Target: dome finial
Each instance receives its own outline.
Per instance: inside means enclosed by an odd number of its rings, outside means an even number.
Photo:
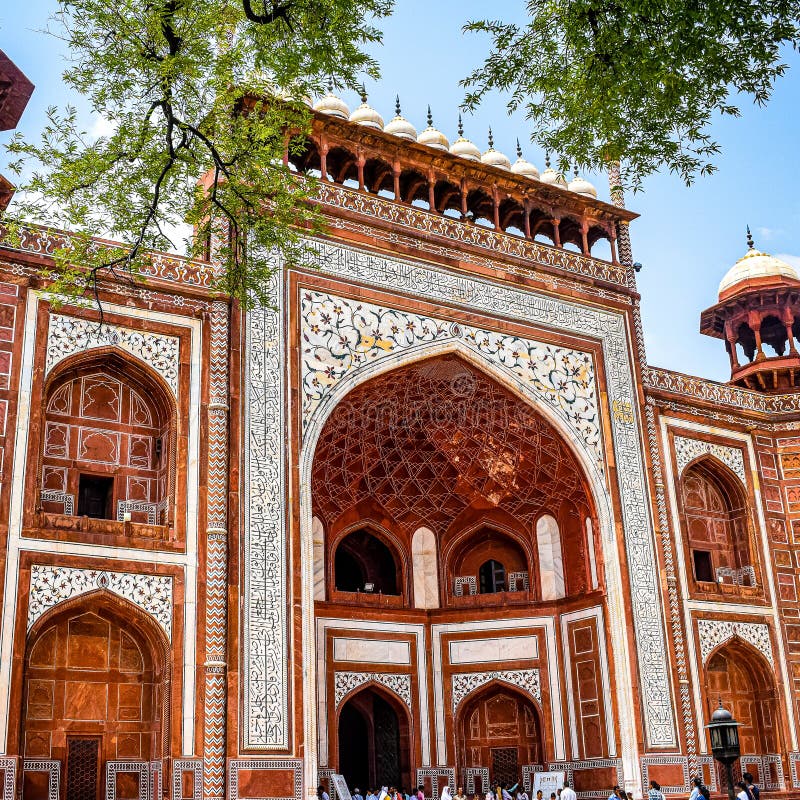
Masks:
[[[328,93],[333,94],[334,86],[334,81],[332,76],[329,76],[327,84]]]
[[[579,177],[578,176],[578,167],[577,162],[574,162],[573,169],[573,173],[575,178]]]
[[[433,121],[430,104],[429,106],[428,104],[427,111],[427,121],[428,127],[433,127]]]
[[[458,131],[459,137],[463,137],[463,126],[462,117],[461,113],[459,113],[458,118]]]
[[[522,151],[519,139],[517,137],[516,142],[516,153],[518,158],[522,158]]]
[[[488,134],[488,144],[490,149],[492,149],[494,144],[493,141],[493,135],[491,127],[489,127]]]
[[[366,104],[368,99],[367,90],[366,92],[365,84],[362,83],[360,89],[360,97],[363,104]]]
[[[749,225],[747,225],[747,242],[749,250],[754,248],[754,242]]]
[[[396,102],[395,104],[396,116],[401,116],[401,107],[399,98],[399,94],[397,95],[396,96]]]
[[[549,150],[547,150],[545,154],[545,164],[548,169],[551,167],[550,154]]]

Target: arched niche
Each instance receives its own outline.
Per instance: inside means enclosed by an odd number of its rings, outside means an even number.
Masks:
[[[414,599],[414,604],[416,608],[431,609],[439,608],[439,576],[436,535],[428,527],[421,527],[416,530],[412,538],[412,564]]]
[[[174,494],[177,433],[177,412],[174,398],[159,376],[138,360],[112,348],[105,348],[78,355],[64,361],[50,374],[43,388],[37,495],[39,508],[42,512],[130,522],[152,526],[169,526],[174,520]]]
[[[29,631],[24,659],[21,746],[25,758],[62,761],[62,783],[69,793],[81,776],[74,773],[78,766],[103,776],[105,761],[124,759],[152,761],[170,756],[170,650],[165,635],[150,616],[128,602],[102,589],[56,605],[40,618]]]
[[[394,786],[411,786],[411,724],[407,709],[394,695],[376,684],[370,683],[347,697],[338,710],[336,721],[336,740],[338,759],[338,772],[344,776],[349,786],[359,787],[365,795],[367,787]]]
[[[347,531],[338,538],[333,547],[333,568],[332,585],[337,593],[347,593],[361,595],[381,595],[403,597],[404,583],[402,564],[397,548],[385,533],[370,525],[363,525]]]
[[[755,550],[751,538],[747,498],[741,482],[729,469],[713,456],[703,456],[684,467],[679,484],[683,526],[687,553],[688,570],[696,586],[709,590],[722,583],[753,587],[757,585],[759,573]]]
[[[704,665],[705,717],[709,719],[720,703],[731,712],[740,725],[738,731],[742,753],[762,755],[782,752],[783,739],[780,704],[773,669],[761,653],[749,643],[736,635],[711,652]]]
[[[539,559],[539,574],[542,600],[554,600],[564,598],[566,593],[563,552],[562,553],[561,533],[558,522],[555,517],[550,514],[543,514],[536,522],[536,537]]]
[[[494,783],[505,782],[511,785],[519,780],[523,765],[544,763],[545,759],[545,744],[540,707],[533,699],[509,684],[499,681],[493,681],[465,699],[458,708],[456,719],[457,741],[457,763],[460,771],[468,767],[488,767]]]

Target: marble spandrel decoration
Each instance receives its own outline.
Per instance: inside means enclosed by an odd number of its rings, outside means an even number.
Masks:
[[[717,459],[729,468],[745,484],[746,480],[743,451],[739,448],[726,446],[693,438],[674,436],[674,444],[678,471],[680,475],[687,465],[695,459],[703,455],[710,455]]]
[[[173,579],[168,576],[162,576],[40,565],[31,566],[30,589],[27,626],[28,630],[46,611],[64,601],[98,589],[104,589],[131,602],[152,616],[171,640],[172,620]]]
[[[454,714],[463,700],[475,690],[495,680],[519,687],[536,700],[541,702],[541,691],[539,669],[529,669],[527,670],[512,670],[453,674],[452,679],[451,693],[452,699],[452,706]]]
[[[576,433],[603,472],[602,440],[593,360],[588,353],[363,302],[311,290],[302,289],[300,299],[302,322],[302,355],[303,419],[306,424],[315,410],[345,376],[364,365],[426,343],[455,341],[480,354],[494,364],[512,373],[517,380],[549,405]]]
[[[76,353],[101,347],[115,346],[135,356],[156,371],[165,381],[175,397],[178,391],[179,341],[178,337],[134,330],[129,328],[75,317],[61,314],[50,314],[47,341],[46,374],[64,359]]]
[[[736,636],[752,645],[763,654],[770,664],[774,664],[774,659],[769,628],[768,624],[758,623],[735,622],[723,620],[697,620],[702,662],[705,663],[712,651],[724,643]]]

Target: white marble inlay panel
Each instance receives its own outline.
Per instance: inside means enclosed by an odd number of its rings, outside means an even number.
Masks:
[[[333,642],[333,656],[335,661],[346,662],[401,665],[410,665],[411,661],[410,643],[406,641],[399,641],[336,637]]]
[[[736,474],[742,482],[746,483],[743,449],[726,446],[698,439],[679,436],[674,436],[674,444],[679,476],[690,462],[702,455],[708,454],[718,459]]]
[[[460,664],[489,663],[515,660],[538,659],[538,640],[536,636],[509,636],[511,637],[461,640],[450,641],[449,646],[450,663],[456,665]]]

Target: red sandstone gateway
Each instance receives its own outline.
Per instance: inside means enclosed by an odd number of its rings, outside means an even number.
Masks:
[[[703,315],[703,332],[726,339],[733,379],[727,386],[646,366],[628,225],[637,215],[599,199],[592,185],[473,144],[461,130],[452,145],[432,121],[419,133],[399,112],[387,125],[365,100],[353,113],[330,93],[317,103],[306,152],[285,157],[297,170],[317,175],[329,232],[315,241],[318,269],[281,268],[273,290],[274,306],[244,313],[206,288],[215,263],[152,255],[145,295],[109,281],[102,286],[105,326],[91,310],[52,306],[42,279],[58,237],[30,228],[17,249],[0,243],[0,539],[3,588],[0,624],[0,721],[3,800],[98,800],[102,798],[306,798],[341,774],[352,791],[423,785],[426,797],[438,797],[444,785],[483,795],[494,782],[522,783],[530,795],[536,771],[564,772],[580,798],[605,797],[615,783],[632,791],[654,779],[673,794],[688,793],[690,775],[720,788],[704,726],[720,699],[741,724],[742,763],[765,793],[797,793],[800,630],[795,551],[800,528],[800,397],[797,393],[797,276],[789,265],[752,250],[725,276],[718,304]]]

